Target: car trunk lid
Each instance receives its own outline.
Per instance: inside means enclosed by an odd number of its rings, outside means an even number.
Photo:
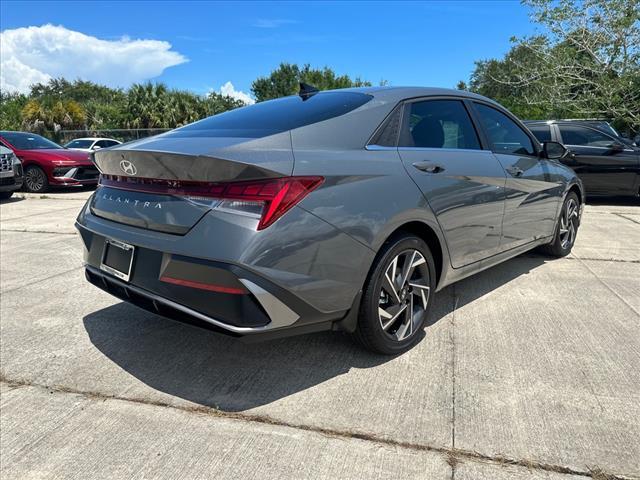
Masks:
[[[159,136],[97,152],[92,156],[101,173],[101,183],[91,202],[91,210],[94,215],[117,222],[151,230],[181,235],[186,234],[215,204],[214,198],[221,185],[259,181],[289,176],[293,170],[293,158],[289,134],[285,132],[265,138],[255,139],[227,137],[204,138],[200,137],[179,138]]]

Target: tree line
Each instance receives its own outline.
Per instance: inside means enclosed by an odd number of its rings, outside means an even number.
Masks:
[[[612,120],[615,127],[628,135],[640,132],[640,0],[522,0],[540,30],[536,35],[512,39],[512,47],[503,58],[478,60],[468,80],[458,82],[457,88],[481,94],[500,102],[522,119],[594,118]],[[101,130],[131,128],[173,128],[244,105],[241,101],[215,92],[199,95],[188,91],[171,89],[162,83],[133,84],[129,89],[116,89],[81,80],[70,81],[60,77],[45,84],[34,84],[28,94],[0,94],[0,129],[54,132],[64,129]],[[252,81],[251,92],[257,102],[297,93],[300,82],[310,83],[322,90],[373,85],[370,81],[337,74],[329,67],[313,68],[309,65],[282,63],[268,75]],[[429,86],[429,79],[425,78],[423,83]]]
[[[171,89],[162,83],[151,83],[135,84],[127,89],[112,88],[83,80],[70,81],[63,78],[56,78],[47,82],[32,85],[28,93],[0,93],[0,130],[25,130],[48,134],[54,137],[59,130],[80,130],[95,131],[115,129],[157,129],[178,127],[212,115],[246,105],[241,101],[216,92],[200,95],[184,90]],[[331,89],[364,86],[371,86],[370,82],[358,78],[352,79],[347,75],[338,75],[330,68],[315,69],[308,65],[299,66],[295,64],[283,63],[266,77],[259,77],[253,82],[251,91],[257,102],[294,94],[299,90],[299,82],[311,83],[321,89]]]
[[[537,35],[512,39],[512,47],[502,59],[490,59],[478,61],[468,82],[461,81],[457,87],[489,97],[504,105],[520,118],[531,119],[594,118],[611,120],[616,128],[628,135],[640,132],[640,2],[636,0],[522,0],[531,10],[531,17],[541,30]]]

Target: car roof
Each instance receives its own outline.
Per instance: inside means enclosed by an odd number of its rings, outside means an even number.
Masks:
[[[555,119],[553,120],[523,120],[523,123],[528,124],[555,124],[562,123],[573,124],[600,125],[610,123],[606,120],[582,119]]]
[[[118,141],[118,140],[107,137],[83,137],[79,138],[75,138],[69,141],[68,143],[78,140],[94,140],[92,141],[99,140],[109,140]]]
[[[322,91],[319,93],[330,92],[349,92],[362,93],[371,95],[375,98],[389,102],[398,102],[407,99],[432,96],[453,96],[486,101],[498,105],[496,102],[488,98],[477,94],[462,90],[434,87],[398,86],[376,86],[372,87],[361,87]]]

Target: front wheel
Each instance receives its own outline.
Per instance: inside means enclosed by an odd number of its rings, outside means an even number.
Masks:
[[[433,258],[429,248],[423,240],[413,235],[403,234],[387,242],[377,257],[365,285],[356,329],[354,336],[366,348],[375,352],[389,355],[398,354],[408,350],[416,343],[429,311],[435,286],[435,268]]]
[[[43,170],[40,167],[32,165],[25,169],[24,178],[24,187],[26,191],[34,193],[43,193],[49,190],[49,185],[47,176]]]
[[[575,242],[579,223],[579,201],[577,195],[573,192],[569,192],[564,201],[557,224],[554,238],[552,242],[542,247],[543,252],[556,257],[564,257],[570,253]]]

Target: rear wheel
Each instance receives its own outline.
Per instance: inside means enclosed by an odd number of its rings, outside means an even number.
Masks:
[[[45,173],[40,167],[32,165],[25,169],[24,178],[24,187],[26,191],[34,193],[42,193],[46,192],[49,188],[49,183],[47,177]]]
[[[354,335],[361,344],[374,352],[391,355],[401,353],[412,347],[418,339],[429,310],[435,286],[435,269],[432,254],[424,241],[416,236],[405,234],[399,236],[388,242],[378,255],[364,289],[356,331]]]
[[[570,253],[575,242],[576,237],[579,224],[579,201],[577,195],[573,192],[569,192],[565,199],[557,224],[556,231],[552,242],[542,247],[543,252],[556,257],[564,257]]]

